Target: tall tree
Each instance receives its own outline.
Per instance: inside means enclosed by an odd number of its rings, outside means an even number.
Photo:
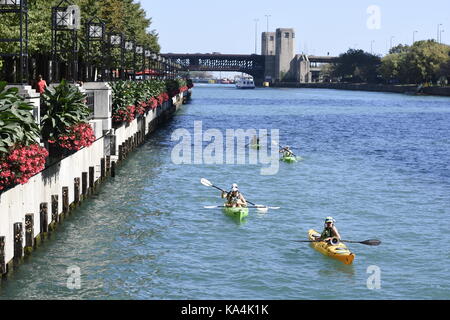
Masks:
[[[340,55],[337,64],[335,65],[333,75],[352,82],[377,82],[377,69],[382,61],[378,56],[365,52],[362,50],[349,49],[347,52]]]

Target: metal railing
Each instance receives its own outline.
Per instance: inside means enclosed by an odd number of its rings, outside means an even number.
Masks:
[[[95,95],[94,91],[87,91],[86,94],[86,104],[90,110],[91,112],[89,118],[89,119],[93,119],[94,115],[94,108],[95,102],[94,104],[95,99]]]

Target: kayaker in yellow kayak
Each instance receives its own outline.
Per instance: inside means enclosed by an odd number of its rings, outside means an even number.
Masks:
[[[247,203],[244,197],[239,191],[237,184],[233,183],[232,187],[230,192],[222,192],[222,198],[226,198],[227,200],[226,206],[231,207],[247,207]]]
[[[283,157],[290,157],[294,156],[294,155],[291,150],[289,146],[287,146],[283,148],[278,152],[283,153]]]
[[[341,239],[340,235],[335,225],[334,226],[335,220],[331,217],[326,217],[325,222],[324,229],[320,236],[321,237],[316,237],[317,242],[318,241],[324,241],[330,243],[332,238],[336,238],[339,240]]]

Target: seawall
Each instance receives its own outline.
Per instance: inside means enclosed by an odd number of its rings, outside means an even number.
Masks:
[[[417,94],[420,86],[414,85],[396,85],[374,84],[368,84],[338,83],[297,83],[282,82],[273,84],[273,87],[296,88],[315,88],[326,89],[349,90],[365,91],[380,92],[385,92],[413,94]],[[425,87],[420,90],[419,94],[433,95],[442,96],[450,96],[450,87]]]
[[[147,137],[162,123],[171,118],[175,113],[190,97],[191,91],[181,93],[154,109],[148,111],[143,115],[139,116],[130,123],[118,125],[106,130],[102,130],[102,120],[93,120],[89,122],[96,131],[97,140],[90,146],[82,149],[53,164],[30,179],[28,183],[16,186],[0,194],[0,275],[4,277],[18,266],[27,255],[31,254],[34,249],[54,231],[57,227],[83,200],[87,199],[102,182],[109,177],[114,177],[116,169],[127,156],[131,152],[144,142]],[[103,103],[100,109],[110,110],[110,106],[105,105],[104,100],[98,100]]]

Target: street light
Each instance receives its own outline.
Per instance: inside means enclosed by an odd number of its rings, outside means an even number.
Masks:
[[[255,54],[257,54],[257,26],[259,19],[254,19],[255,25]]]
[[[86,60],[87,64],[86,71],[86,76],[85,80],[90,81],[94,80],[94,69],[92,65],[93,55],[92,57],[91,46],[92,42],[97,42],[101,43],[100,51],[102,51],[102,46],[105,39],[105,23],[96,17],[91,18],[86,24]]]
[[[440,42],[442,45],[442,32],[446,31],[445,30],[441,30],[440,33]]]
[[[265,15],[267,23],[267,32],[269,32],[269,17],[271,17],[271,15]]]
[[[415,34],[419,32],[418,31],[414,31],[413,34],[413,45],[415,42]]]
[[[442,26],[442,22],[441,24],[438,24],[437,27],[437,42],[440,43],[440,26]]]
[[[393,45],[393,44],[392,40],[396,37],[395,36],[391,36],[390,41],[390,49],[392,49]]]
[[[371,54],[373,54],[373,43],[375,43],[375,40],[372,40],[371,43]]]

